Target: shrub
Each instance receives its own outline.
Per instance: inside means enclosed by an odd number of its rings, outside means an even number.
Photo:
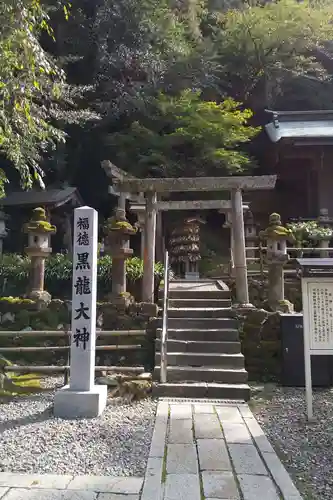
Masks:
[[[17,254],[5,254],[0,262],[0,294],[3,296],[21,296],[25,294],[27,290],[29,280],[30,260],[28,257]],[[70,298],[72,291],[72,260],[68,255],[60,254],[55,254],[46,260],[45,273],[45,289],[55,298]],[[98,259],[98,297],[103,298],[111,292],[112,274],[112,258],[109,256],[104,256]],[[143,263],[141,259],[135,257],[127,260],[127,279],[128,291],[134,295],[136,299],[139,299],[140,281],[143,275]],[[163,276],[163,266],[160,262],[155,265],[155,275],[156,283],[158,286]]]

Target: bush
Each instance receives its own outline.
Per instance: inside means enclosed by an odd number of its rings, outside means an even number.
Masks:
[[[29,280],[30,260],[28,257],[17,254],[4,254],[0,264],[0,294],[3,296],[24,296],[27,290]],[[72,261],[67,255],[59,254],[55,254],[46,260],[45,273],[45,289],[55,298],[70,298],[72,291]],[[105,256],[98,259],[98,297],[102,299],[111,292],[112,274],[112,258],[109,256]],[[128,291],[134,295],[137,300],[139,300],[140,286],[141,279],[143,275],[143,263],[141,259],[135,257],[127,260],[127,281]],[[155,278],[157,287],[163,278],[163,266],[160,262],[155,264]]]

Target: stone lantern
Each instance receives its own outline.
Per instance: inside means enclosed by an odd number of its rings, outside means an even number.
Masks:
[[[326,208],[321,208],[319,212],[318,221],[319,224],[324,227],[331,227],[333,223],[332,217],[331,219],[329,216],[328,209]]]
[[[269,225],[265,230],[260,232],[260,238],[266,241],[267,245],[266,262],[268,266],[268,303],[271,309],[275,311],[285,309],[284,290],[284,273],[283,269],[285,264],[289,259],[289,256],[287,252],[287,241],[293,242],[294,238],[291,230],[283,226],[282,227],[281,218],[279,214],[274,213],[269,216]]]
[[[318,223],[319,229],[316,234],[311,238],[317,241],[320,249],[320,257],[325,258],[329,257],[329,250],[324,249],[329,248],[330,242],[332,238],[333,234],[332,223],[333,223],[332,219],[328,216],[328,210],[324,208],[320,209],[320,214],[318,218]]]
[[[133,250],[129,246],[130,236],[136,233],[137,229],[131,225],[122,209],[116,209],[115,215],[109,218],[106,222],[105,228],[106,232],[106,240],[108,251],[112,257],[112,285],[111,298],[114,300],[126,302],[126,260],[133,254]]]
[[[44,290],[45,260],[52,252],[50,241],[51,235],[56,233],[56,227],[51,225],[47,219],[43,208],[35,208],[30,221],[24,225],[23,229],[28,235],[28,245],[25,249],[26,254],[31,258],[30,280],[28,296],[36,301],[49,302],[51,298],[50,294]]]
[[[6,237],[8,233],[7,229],[6,228],[6,221],[7,217],[3,210],[0,209],[0,257],[3,253],[3,241]]]

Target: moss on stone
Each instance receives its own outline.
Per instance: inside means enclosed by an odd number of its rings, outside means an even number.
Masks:
[[[40,207],[34,209],[30,221],[26,223],[23,227],[24,231],[28,233],[31,232],[48,233],[52,234],[56,233],[56,227],[50,224],[46,217],[46,214],[44,209]]]
[[[1,314],[18,312],[22,310],[34,310],[38,308],[38,304],[33,300],[27,298],[15,297],[0,297],[0,312]]]
[[[68,346],[68,336],[54,336],[50,335],[40,336],[31,336],[31,330],[53,331],[66,329],[70,323],[70,312],[66,302],[59,300],[54,300],[44,309],[39,309],[34,301],[17,297],[0,298],[1,322],[0,328],[3,332],[7,330],[20,332],[15,336],[1,337],[2,347],[39,346]],[[98,351],[97,364],[106,365],[124,365],[131,366],[142,365],[149,366],[154,358],[154,344],[155,334],[151,338],[144,333],[137,336],[111,336],[98,338],[97,345],[137,345],[141,347],[132,350],[108,351]],[[109,302],[97,303],[97,318],[98,326],[104,330],[145,330],[149,319],[144,312],[141,304],[131,303],[125,308],[115,303]],[[68,351],[55,351],[51,350],[47,351],[16,353],[11,353],[9,357],[12,362],[22,364],[58,365],[67,363]],[[29,330],[29,335],[25,335],[25,330]]]
[[[270,239],[271,240],[278,240],[285,239],[289,241],[294,241],[294,236],[291,230],[286,227],[282,226],[281,218],[279,214],[275,213],[272,213],[269,218],[269,222],[268,226],[265,230],[260,232],[260,238],[266,240]]]
[[[273,313],[263,309],[250,309],[238,316],[240,327],[240,338],[242,346],[242,351],[244,355],[246,369],[248,370],[250,379],[275,380],[280,377],[281,367],[281,346],[280,317],[280,313]]]
[[[119,220],[115,217],[114,216],[107,219],[105,226],[106,231],[118,231],[130,234],[134,234],[137,232],[137,228],[136,228],[129,222],[125,220]]]
[[[30,304],[34,304],[35,302],[31,299],[29,299],[17,297],[8,296],[10,297],[1,297],[0,299],[0,303],[5,304],[13,304],[20,305],[24,306]]]

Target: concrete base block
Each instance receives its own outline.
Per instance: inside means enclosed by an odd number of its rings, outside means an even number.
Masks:
[[[107,385],[95,385],[91,391],[79,391],[71,390],[70,386],[66,386],[61,389],[55,394],[54,403],[54,416],[57,417],[66,419],[85,418],[93,418],[101,415],[106,406],[107,398]]]
[[[185,275],[185,280],[194,281],[196,281],[200,280],[200,276],[198,272],[186,272]]]

